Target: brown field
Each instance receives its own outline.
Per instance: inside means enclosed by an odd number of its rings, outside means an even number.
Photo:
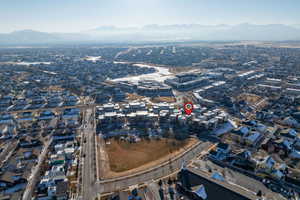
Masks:
[[[244,93],[240,95],[236,98],[239,100],[243,100],[251,104],[254,104],[258,102],[263,98],[254,94],[253,94]]]
[[[127,100],[133,101],[136,100],[141,100],[146,97],[142,96],[136,94],[128,93],[127,96]]]
[[[55,91],[62,91],[63,89],[61,87],[57,86],[51,86],[47,88],[48,90]]]
[[[144,140],[140,142],[136,143],[131,143],[124,141],[111,140],[109,144],[106,145],[106,150],[109,158],[110,164],[111,176],[125,174],[121,172],[133,172],[143,170],[152,166],[157,166],[157,164],[164,162],[172,158],[194,144],[196,144],[197,140],[193,138],[185,141],[178,141],[174,139],[148,140]]]
[[[172,73],[179,73],[186,72],[192,70],[197,69],[197,67],[169,67],[169,71]]]
[[[157,97],[153,98],[150,100],[154,103],[158,103],[163,102],[172,103],[176,102],[176,98],[172,97]]]
[[[192,94],[188,93],[186,93],[186,94],[183,98],[183,102],[194,102],[193,99]]]

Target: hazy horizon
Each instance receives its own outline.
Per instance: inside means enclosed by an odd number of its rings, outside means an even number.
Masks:
[[[15,0],[1,0],[0,15],[1,19],[6,19],[1,23],[0,30],[1,33],[7,33],[19,30],[35,30],[43,32],[80,32],[85,31],[102,26],[129,27],[141,27],[151,24],[165,25],[180,24],[192,24],[211,25],[226,24],[233,25],[245,23],[256,24],[278,24],[295,25],[299,24],[300,18],[300,1],[296,0],[287,0],[283,2],[280,0],[256,0],[250,1],[230,0],[226,1],[222,0],[187,0],[183,1],[177,0],[153,0],[149,1],[127,0],[63,0],[42,0],[44,1],[32,0],[21,1]]]

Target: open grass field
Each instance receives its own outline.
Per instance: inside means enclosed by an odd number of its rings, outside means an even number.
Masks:
[[[141,168],[141,166],[148,167],[154,166],[171,158],[184,151],[184,149],[196,143],[196,139],[191,139],[184,141],[178,141],[174,139],[162,139],[160,140],[143,140],[137,143],[131,143],[124,141],[111,140],[110,144],[106,144],[106,150],[109,158],[110,164],[110,170],[113,172],[122,172],[133,169],[137,168]]]

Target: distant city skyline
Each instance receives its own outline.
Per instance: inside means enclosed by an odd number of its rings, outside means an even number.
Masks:
[[[79,32],[92,29],[101,26],[132,27],[141,27],[150,24],[168,25],[171,24],[201,24],[206,25],[229,24],[231,25],[244,23],[261,24],[299,24],[300,20],[300,0],[254,0],[250,1],[232,0],[187,0],[183,1],[179,0],[153,0],[149,1],[133,0],[47,0],[40,1],[36,0],[28,0],[24,1],[14,0],[1,0],[0,17],[2,20],[0,28],[0,33],[6,33],[18,30],[29,29],[45,32]]]

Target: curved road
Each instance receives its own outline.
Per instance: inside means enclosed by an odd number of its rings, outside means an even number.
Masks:
[[[121,177],[119,178],[104,180],[96,182],[92,190],[96,193],[107,193],[120,190],[123,190],[129,187],[129,186],[141,184],[154,180],[156,180],[169,175],[180,169],[183,163],[185,163],[191,160],[197,156],[202,152],[210,148],[212,144],[208,142],[204,142],[206,143],[201,143],[189,151],[171,161],[150,169],[143,172],[140,172],[134,175]]]

